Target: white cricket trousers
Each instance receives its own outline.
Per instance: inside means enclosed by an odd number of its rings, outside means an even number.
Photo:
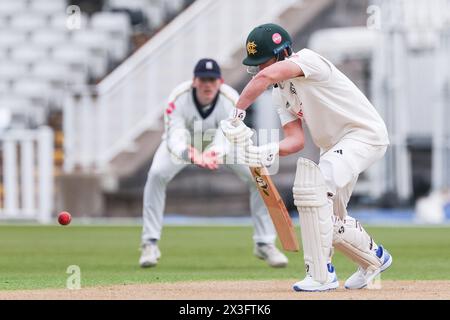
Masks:
[[[349,138],[344,138],[334,146],[321,155],[319,163],[319,167],[325,179],[329,192],[333,195],[332,199],[333,203],[333,211],[336,216],[343,220],[347,217],[347,206],[357,180],[360,173],[364,171],[377,161],[382,158],[386,151],[387,145],[379,145],[381,146],[372,145]]]
[[[167,184],[184,168],[188,165],[174,162],[167,148],[165,140],[159,147],[154,157],[145,185],[143,203],[143,222],[142,243],[148,243],[150,239],[160,239],[163,225],[163,214],[165,205]],[[255,243],[274,243],[276,238],[276,233],[273,224],[258,190],[248,167],[243,165],[226,165],[242,180],[247,183],[250,193],[250,208],[254,231],[253,239]]]

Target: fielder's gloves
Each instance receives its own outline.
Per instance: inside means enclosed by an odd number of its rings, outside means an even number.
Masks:
[[[246,165],[250,167],[269,167],[275,162],[276,158],[279,153],[279,143],[274,142],[264,145],[259,146],[255,146],[251,145],[239,148],[238,157],[238,162]]]
[[[229,118],[220,122],[220,127],[224,135],[232,144],[237,145],[243,146],[251,144],[251,138],[254,132],[248,127],[247,127],[243,121],[245,119],[246,111],[234,108]]]

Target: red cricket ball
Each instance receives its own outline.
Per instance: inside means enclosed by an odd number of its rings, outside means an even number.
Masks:
[[[58,219],[59,224],[63,225],[67,225],[70,224],[71,220],[71,216],[70,213],[64,211],[60,213],[59,212]]]

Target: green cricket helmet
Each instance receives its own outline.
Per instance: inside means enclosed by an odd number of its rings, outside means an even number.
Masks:
[[[247,57],[243,60],[243,64],[249,66],[258,66],[266,62],[272,58],[277,56],[277,60],[282,60],[284,57],[283,53],[284,49],[288,49],[288,55],[292,54],[291,44],[292,46],[292,40],[288,32],[280,26],[272,23],[269,23],[258,26],[251,31],[247,38],[246,45]]]

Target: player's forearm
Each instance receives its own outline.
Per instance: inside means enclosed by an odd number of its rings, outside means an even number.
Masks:
[[[247,85],[242,92],[236,104],[236,108],[243,110],[246,110],[256,99],[258,97],[265,91],[272,82],[270,78],[263,74],[261,75],[259,74],[253,78]]]
[[[286,156],[297,152],[303,149],[304,147],[304,141],[298,139],[297,137],[293,136],[289,136],[280,141],[279,146],[279,155],[282,156]]]
[[[186,129],[180,129],[178,130],[170,130],[166,131],[166,139],[167,147],[170,153],[176,157],[182,160],[189,160],[188,156],[188,152],[190,145],[188,137],[188,133]]]
[[[214,151],[219,158],[223,156],[227,153],[228,147],[229,142],[223,134],[223,132],[219,129],[217,129],[213,140],[209,146],[205,149],[208,151]]]
[[[168,151],[174,156],[179,159],[181,160],[188,161],[189,159],[188,155],[189,153],[189,147],[187,144],[183,145],[177,145],[169,144],[168,142],[167,147]]]
[[[168,149],[171,154],[180,159],[185,160],[189,160],[187,157],[189,144],[190,140],[190,133],[186,128],[184,119],[178,115],[171,113],[165,113],[165,137]]]

